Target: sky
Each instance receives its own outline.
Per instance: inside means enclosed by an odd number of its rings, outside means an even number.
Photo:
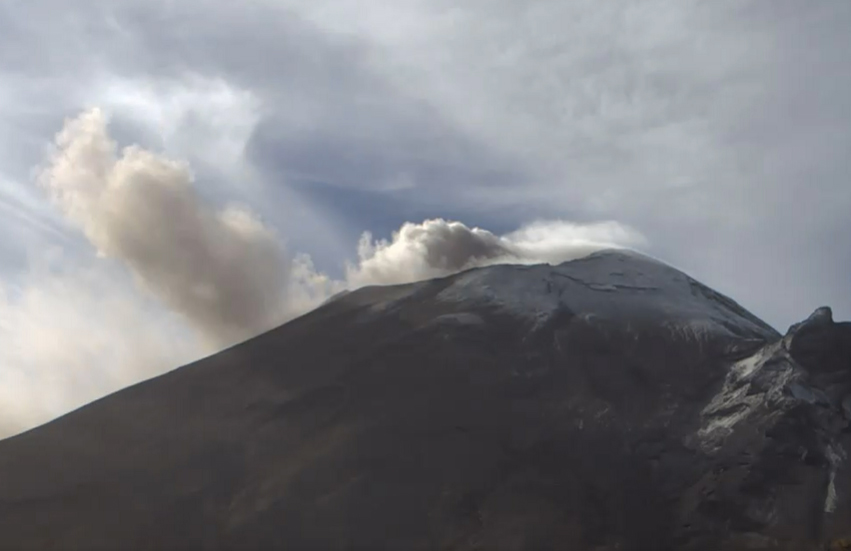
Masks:
[[[851,319],[851,294],[846,289],[851,263],[851,33],[851,4],[845,0],[608,0],[467,0],[247,0],[238,3],[219,0],[10,0],[0,7],[0,437],[28,429],[119,388],[174,368],[294,318],[344,288],[418,280],[494,262],[560,262],[609,246],[630,246],[667,262],[733,298],[781,331],[824,304],[840,319]]]

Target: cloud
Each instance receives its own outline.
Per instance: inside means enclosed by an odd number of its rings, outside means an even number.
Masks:
[[[558,263],[581,257],[604,248],[637,246],[646,244],[644,237],[634,229],[613,221],[585,225],[559,221],[542,221],[530,224],[501,237],[481,228],[471,228],[460,222],[433,218],[420,224],[406,223],[388,240],[374,240],[369,232],[363,234],[358,247],[358,264],[347,266],[347,280],[350,286],[403,283],[442,276],[473,267],[502,263]]]
[[[227,345],[279,324],[285,319],[288,307],[287,294],[291,264],[274,232],[245,207],[234,205],[217,208],[207,203],[193,186],[193,175],[185,164],[134,146],[119,151],[107,132],[105,115],[95,108],[67,122],[56,138],[56,149],[38,180],[68,219],[79,227],[101,256],[119,260],[131,270],[139,284],[201,331],[213,343]]]
[[[110,137],[190,162],[196,178],[189,193],[218,228],[232,198],[251,204],[249,219],[288,238],[275,237],[284,264],[277,320],[297,314],[337,286],[417,278],[511,255],[559,259],[563,253],[543,236],[559,235],[554,230],[511,237],[505,232],[533,219],[616,220],[640,229],[650,243],[646,252],[671,261],[781,328],[822,303],[832,304],[838,317],[848,317],[851,307],[846,279],[851,260],[851,194],[848,187],[851,80],[844,54],[851,46],[849,2],[838,0],[811,5],[801,3],[671,2],[616,0],[606,3],[497,0],[456,5],[419,0],[391,3],[374,0],[263,0],[242,5],[184,0],[164,10],[158,1],[42,0],[10,4],[0,19],[0,98],[6,107],[0,120],[0,237],[0,279],[7,281],[26,259],[24,251],[52,243],[87,247],[90,238],[73,234],[45,200],[30,192],[28,170],[42,159],[42,147],[66,115],[95,104],[110,112]],[[448,231],[445,236],[362,241],[360,257],[350,250],[363,228],[385,237],[406,222],[434,216],[463,220],[491,230],[494,239]],[[257,318],[251,313],[204,330],[204,340],[220,343],[251,331],[232,329]],[[587,241],[621,242],[623,236],[594,234]],[[177,294],[186,295],[186,270],[179,271]],[[112,252],[109,259],[91,262],[94,271],[104,262],[127,262]],[[347,273],[340,265],[349,252],[356,261]],[[196,327],[216,317],[196,314]],[[287,250],[310,251],[312,257],[292,256]],[[148,280],[172,281],[146,271]],[[129,157],[115,150],[115,165]]]
[[[694,276],[736,297],[773,324],[783,328],[825,301],[833,305],[838,316],[851,316],[851,297],[842,281],[851,265],[851,190],[849,186],[851,135],[851,77],[844,54],[851,48],[851,4],[840,0],[812,4],[685,0],[676,2],[617,0],[603,3],[495,0],[454,5],[425,1],[397,2],[334,0],[307,3],[291,0],[309,20],[330,31],[366,37],[385,55],[374,66],[403,92],[426,98],[435,111],[484,149],[501,152],[519,176],[503,187],[489,182],[432,190],[430,196],[446,205],[476,209],[480,205],[528,208],[536,218],[576,213],[576,218],[617,219],[639,226],[653,243],[653,254],[687,267]]]
[[[849,261],[849,158],[851,78],[844,55],[851,45],[849,2],[842,0],[808,3],[675,2],[616,0],[607,3],[498,0],[451,5],[429,1],[277,0],[234,4],[188,0],[176,3],[141,1],[42,0],[9,4],[0,20],[0,97],[7,108],[0,119],[0,175],[21,182],[60,117],[87,104],[117,108],[116,119],[129,118],[154,136],[175,131],[162,147],[191,161],[199,175],[204,173],[197,157],[237,158],[260,175],[250,198],[243,187],[226,196],[253,199],[252,206],[325,268],[341,257],[362,228],[388,229],[423,216],[407,214],[423,205],[435,208],[424,213],[475,221],[491,229],[504,222],[493,211],[523,212],[512,224],[533,218],[616,219],[642,228],[660,255],[689,266],[697,277],[732,293],[776,324],[790,323],[817,301],[829,300],[841,312],[851,312],[851,299],[841,282]],[[325,232],[301,229],[295,215],[276,215],[276,192],[303,178],[302,213],[321,200],[333,215]],[[339,192],[317,199],[315,181],[335,189],[382,191],[395,200],[371,209],[352,209]],[[174,114],[191,106],[201,111],[176,126]],[[216,113],[236,118],[221,127]]]

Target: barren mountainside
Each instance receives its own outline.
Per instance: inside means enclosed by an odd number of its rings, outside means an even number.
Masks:
[[[825,307],[782,335],[731,300],[661,262],[630,251],[605,251],[557,266],[491,266],[417,284],[366,288],[337,296],[313,312],[233,348],[116,393],[26,433],[0,442],[0,549],[250,549],[655,550],[822,549],[851,536],[851,481],[846,450],[851,450],[851,323],[835,323]]]

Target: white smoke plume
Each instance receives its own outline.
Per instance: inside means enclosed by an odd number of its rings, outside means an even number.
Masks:
[[[374,240],[369,233],[362,234],[355,264],[348,264],[342,282],[317,271],[308,255],[288,255],[278,235],[245,207],[216,208],[199,194],[187,165],[132,145],[120,151],[108,133],[104,114],[95,109],[67,121],[38,180],[67,219],[81,230],[101,258],[58,271],[35,265],[18,290],[0,282],[0,438],[29,428],[126,385],[161,373],[271,328],[313,308],[337,292],[367,285],[405,283],[446,275],[473,267],[499,263],[559,263],[608,247],[644,245],[641,234],[619,223],[575,224],[562,221],[535,222],[503,236],[442,218],[405,224],[387,240]]]
[[[370,233],[364,233],[359,243],[357,264],[347,266],[347,282],[352,287],[374,284],[391,284],[411,282],[447,275],[470,268],[501,263],[519,263],[523,264],[546,263],[554,264],[582,257],[598,250],[614,247],[631,247],[645,244],[644,236],[627,226],[614,222],[607,222],[584,225],[560,221],[541,221],[530,224],[503,236],[498,236],[486,230],[469,227],[460,222],[433,218],[420,224],[406,223],[388,240],[374,241]]]

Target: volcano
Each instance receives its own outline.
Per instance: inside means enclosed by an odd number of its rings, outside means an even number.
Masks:
[[[728,298],[664,263],[631,251],[607,250],[556,266],[497,265],[407,285],[364,288],[338,296],[304,316],[225,351],[112,394],[38,428],[0,442],[0,549],[546,550],[637,550],[842,549],[851,533],[851,476],[845,451],[851,449],[851,324],[834,322],[829,308],[821,308],[783,335]]]

